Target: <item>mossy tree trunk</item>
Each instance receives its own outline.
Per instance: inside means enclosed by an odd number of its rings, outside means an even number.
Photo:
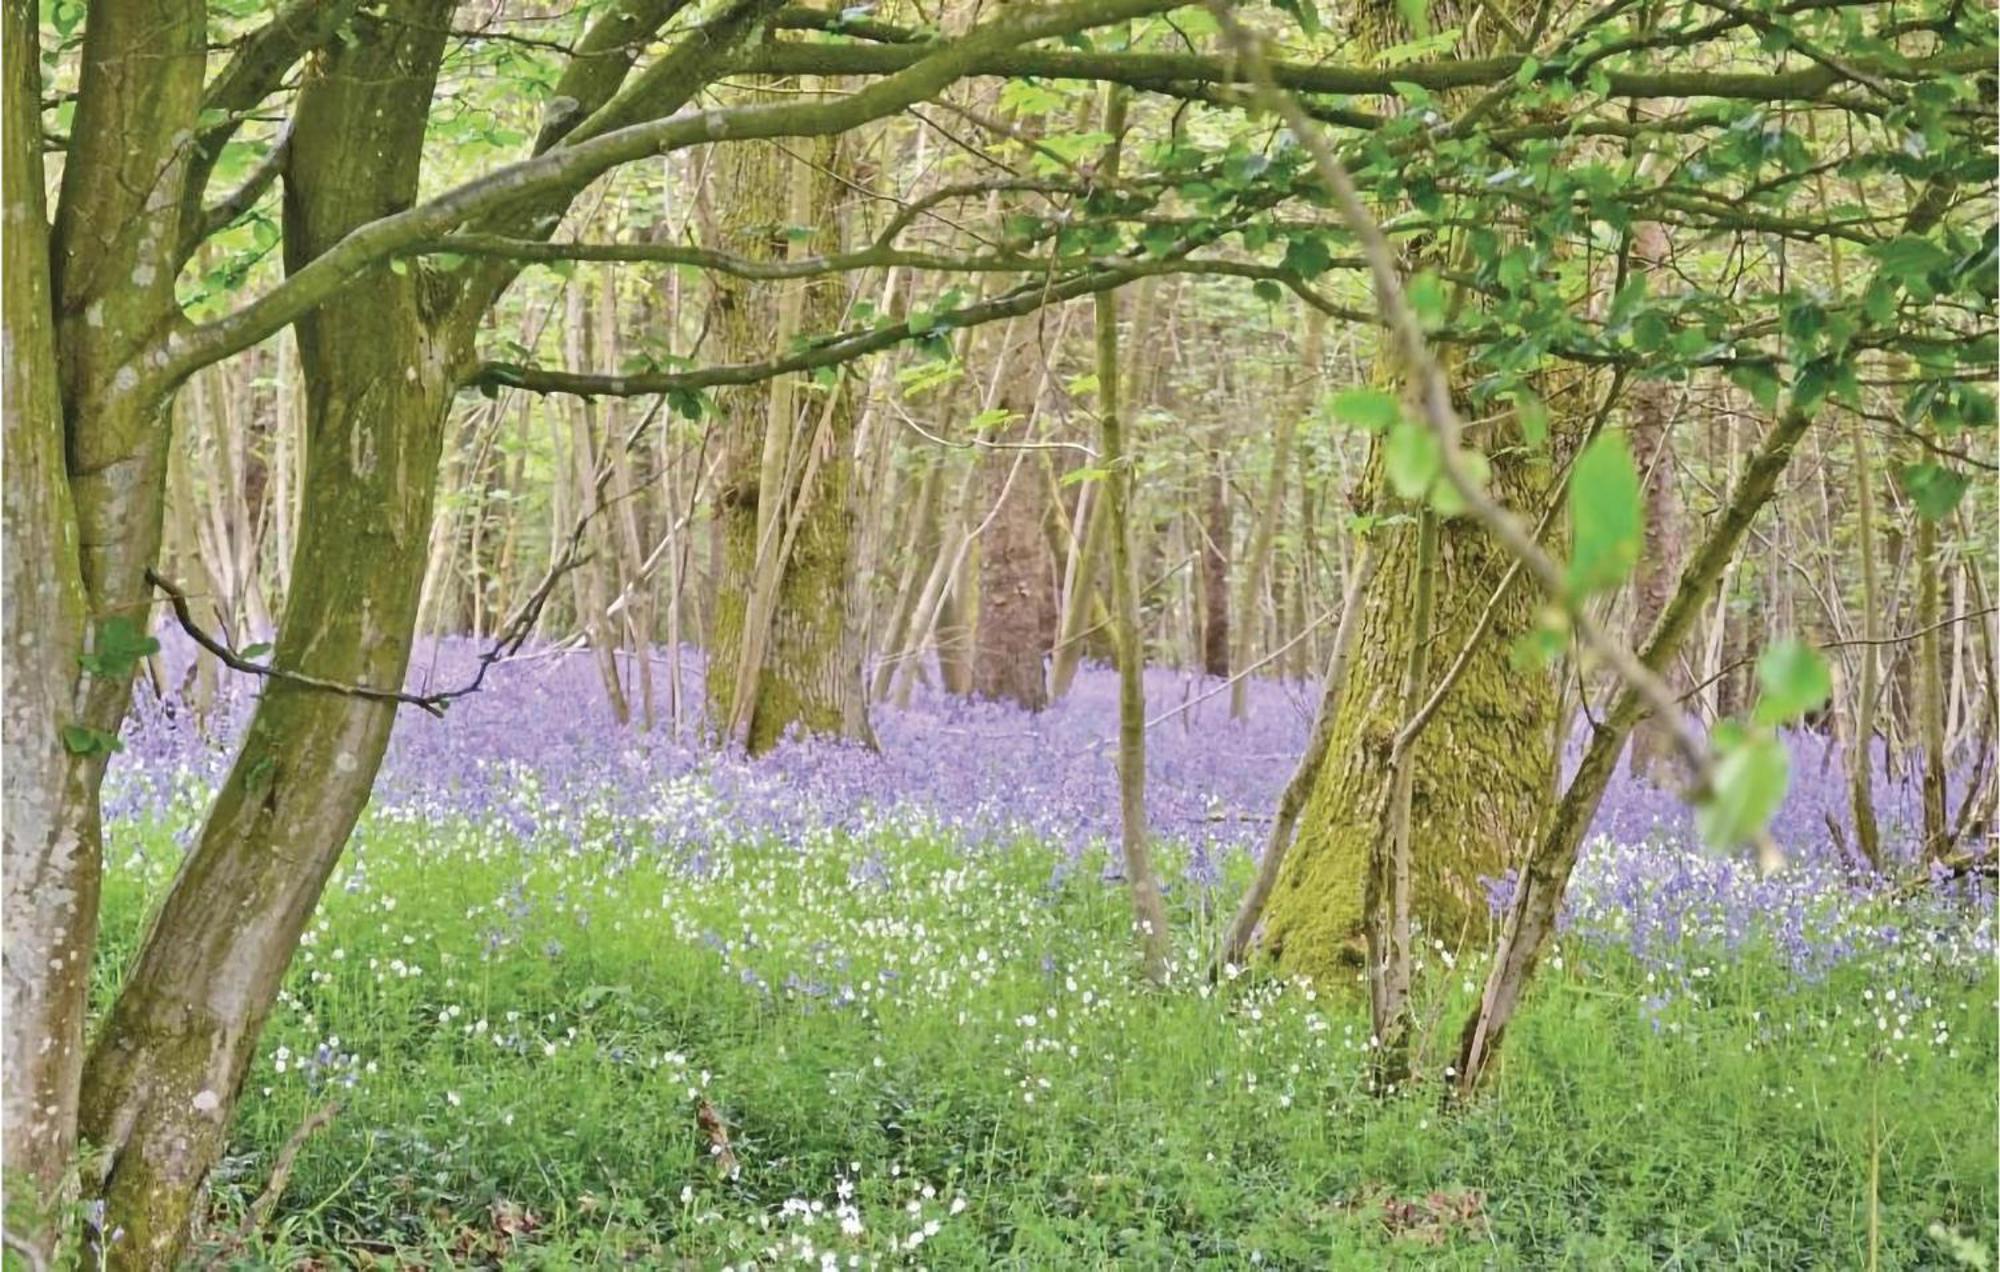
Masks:
[[[5,374],[5,653],[9,675],[4,721],[4,1016],[6,1224],[11,1245],[46,1259],[55,1241],[53,1215],[77,1147],[76,1117],[101,871],[99,789],[139,660],[129,652],[151,613],[145,576],[161,537],[168,424],[162,410],[174,387],[138,354],[175,313],[173,287],[183,253],[183,212],[205,60],[205,13],[193,0],[94,6],[84,31],[75,116],[52,228],[48,219],[42,153],[38,8],[24,0],[8,0],[4,12],[4,180],[6,289],[0,373]]]
[[[1428,939],[1480,944],[1491,929],[1481,878],[1498,875],[1530,843],[1547,795],[1556,696],[1554,680],[1542,669],[1517,667],[1513,648],[1535,626],[1538,603],[1532,588],[1512,587],[1501,601],[1470,662],[1409,757],[1413,915]],[[1265,943],[1285,969],[1322,979],[1355,974],[1365,960],[1364,899],[1371,847],[1378,836],[1389,746],[1402,721],[1400,688],[1410,660],[1420,569],[1417,526],[1410,522],[1381,528],[1380,563],[1363,596],[1359,631],[1326,754],[1266,911]],[[1512,560],[1481,526],[1458,517],[1438,524],[1430,629],[1433,666],[1449,664],[1469,638]],[[1548,497],[1551,476],[1546,462],[1518,457],[1495,459],[1491,488],[1516,509],[1538,510]],[[1367,483],[1379,481],[1379,461],[1372,463]]]
[[[200,1186],[220,1154],[232,1110],[291,953],[369,793],[395,719],[394,705],[277,679],[267,682],[231,771],[145,938],[90,1057],[84,1084],[82,1129],[106,1154],[106,1230],[123,1229],[103,1252],[111,1267],[168,1268],[183,1244]],[[297,325],[307,396],[306,466],[293,580],[274,654],[275,665],[336,682],[393,689],[402,686],[416,621],[440,448],[462,343],[439,328],[439,280],[420,267],[399,273],[384,267]],[[354,228],[414,200],[426,116],[452,5],[446,0],[407,0],[375,21],[356,21],[355,38],[324,58],[300,91],[286,183],[285,264],[295,271]]]
[[[791,730],[874,742],[867,718],[859,632],[849,604],[858,535],[853,497],[856,402],[845,376],[820,386],[795,376],[721,394],[727,433],[724,483],[719,501],[723,554],[707,686],[711,728],[754,754],[768,751]],[[828,137],[785,147],[761,142],[727,147],[717,155],[721,217],[713,247],[769,260],[840,250],[841,147]],[[753,361],[794,337],[835,329],[847,302],[844,279],[835,276],[776,286],[717,278],[709,323],[727,360]]]

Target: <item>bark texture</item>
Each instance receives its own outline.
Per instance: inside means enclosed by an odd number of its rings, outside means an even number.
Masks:
[[[70,692],[82,653],[85,612],[77,529],[64,459],[63,413],[58,388],[39,117],[39,62],[33,54],[37,17],[27,0],[10,0],[4,10],[6,58],[4,92],[5,292],[0,344],[5,420],[4,585],[0,587],[5,632],[4,963],[4,1169],[9,1186],[7,1227],[47,1255],[45,1215],[74,1149],[74,1113],[83,1053],[84,1010],[97,911],[99,843],[85,760],[63,745],[62,728],[74,722]]]
[[[1510,588],[1463,675],[1410,755],[1411,916],[1429,939],[1480,944],[1491,931],[1481,878],[1498,875],[1531,841],[1546,794],[1557,695],[1547,672],[1515,665],[1513,647],[1535,624],[1538,603],[1531,588]],[[1417,527],[1406,524],[1382,530],[1381,561],[1363,597],[1357,642],[1323,764],[1266,910],[1266,944],[1284,969],[1324,980],[1351,975],[1363,965],[1364,899],[1390,744],[1402,721],[1399,691],[1410,661],[1420,570]],[[1470,637],[1511,559],[1477,523],[1455,518],[1438,525],[1430,635],[1440,663],[1450,660]],[[1539,509],[1548,497],[1550,473],[1543,461],[1502,458],[1494,463],[1492,489],[1516,509]],[[1379,465],[1373,465],[1367,482],[1379,481]]]
[[[5,7],[5,265],[6,493],[5,649],[9,674],[5,718],[5,1162],[10,1240],[45,1258],[54,1243],[49,1213],[74,1156],[87,991],[96,932],[101,855],[98,793],[112,743],[129,703],[135,659],[120,655],[148,623],[146,572],[159,547],[164,499],[167,383],[139,353],[173,312],[191,131],[201,98],[206,32],[203,6],[188,0],[98,6],[85,26],[77,101],[53,229],[44,203],[37,6],[12,0]]]
[[[862,672],[861,632],[849,604],[859,531],[853,502],[856,401],[844,378],[823,386],[789,378],[722,394],[728,436],[721,506],[723,556],[708,684],[710,723],[754,754],[773,748],[790,729],[871,742]],[[716,248],[761,259],[839,251],[840,145],[828,137],[787,146],[755,142],[719,151],[721,218],[714,235]],[[752,361],[793,337],[836,329],[847,300],[844,282],[838,276],[778,286],[717,279],[710,325],[730,361]]]
[[[1052,643],[1055,609],[1044,535],[1047,489],[1038,470],[1039,458],[1028,451],[999,449],[982,456],[982,506],[990,514],[979,540],[979,607],[972,650],[971,689],[975,696],[1013,703],[1031,711],[1041,711],[1049,702],[1043,655]],[[1030,321],[1009,325],[999,405],[1012,413],[1010,422],[997,434],[999,440],[1020,441],[1030,438],[1035,409],[1037,345]]]
[[[229,776],[153,922],[90,1057],[82,1111],[83,1132],[106,1151],[107,1230],[123,1230],[102,1252],[112,1268],[169,1268],[184,1243],[201,1184],[216,1161],[254,1046],[300,934],[364,804],[395,720],[393,706],[278,680],[267,683]],[[276,664],[340,683],[400,687],[411,648],[445,416],[457,370],[453,344],[436,327],[442,284],[421,267],[399,274],[385,267],[297,325],[307,406],[306,464],[294,577],[274,655]],[[355,39],[323,59],[301,88],[286,184],[286,265],[294,272],[358,225],[408,205],[415,195],[423,129],[451,7],[447,0],[409,0],[379,20],[356,20]]]

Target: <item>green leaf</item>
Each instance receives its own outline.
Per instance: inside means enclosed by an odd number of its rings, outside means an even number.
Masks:
[[[1383,390],[1368,388],[1350,388],[1336,393],[1331,397],[1330,406],[1336,418],[1368,433],[1383,433],[1395,426],[1402,418],[1401,406],[1394,395]]]
[[[1060,477],[1058,485],[1067,487],[1074,484],[1098,481],[1109,475],[1110,470],[1104,467],[1084,466],[1072,470]]]
[[[1712,740],[1720,756],[1714,768],[1712,789],[1696,811],[1697,826],[1704,840],[1718,848],[1729,848],[1750,840],[1763,831],[1783,801],[1789,781],[1789,755],[1770,729],[1750,731],[1737,727],[1717,729]]]
[[[78,663],[94,676],[109,679],[121,679],[130,675],[140,660],[159,651],[161,645],[128,616],[114,616],[99,627],[94,634],[91,651],[78,655]]]
[[[1283,293],[1282,288],[1275,281],[1268,279],[1260,279],[1252,284],[1252,291],[1255,296],[1267,303],[1274,304],[1281,300]]]
[[[1530,447],[1538,450],[1546,444],[1549,428],[1549,416],[1545,403],[1537,394],[1525,389],[1514,393],[1514,403],[1517,417],[1524,439]]]
[[[1811,645],[1796,639],[1786,639],[1771,645],[1758,660],[1756,670],[1761,693],[1755,711],[1757,723],[1773,725],[1793,722],[1823,705],[1830,697],[1832,690],[1831,673],[1825,661]]]
[[[1577,459],[1570,478],[1568,496],[1572,533],[1572,553],[1569,570],[1569,585],[1581,595],[1608,590],[1621,584],[1636,564],[1643,540],[1643,516],[1640,483],[1625,434],[1619,429],[1608,429],[1598,435]]]
[[[255,659],[271,652],[272,644],[265,642],[258,642],[247,646],[237,652],[245,659]]]
[[[71,723],[61,727],[60,734],[65,748],[73,754],[84,756],[115,753],[122,750],[122,743],[115,735],[84,725]]]
[[[1469,506],[1456,488],[1448,480],[1439,480],[1430,491],[1430,505],[1439,516],[1449,518],[1464,515]],[[1459,462],[1478,488],[1484,489],[1490,477],[1490,464],[1485,455],[1476,451],[1466,450],[1460,453]]]
[[[1731,380],[1750,393],[1753,399],[1767,411],[1775,410],[1782,386],[1780,379],[1768,364],[1760,361],[1744,361],[1733,364],[1728,371]]]
[[[1904,235],[1872,249],[1885,276],[1903,280],[1923,277],[1952,263],[1952,257],[1947,251],[1925,238],[1914,235]]]
[[[1384,473],[1398,497],[1412,500],[1422,498],[1436,479],[1441,465],[1441,448],[1438,439],[1425,427],[1407,419],[1399,419],[1388,433],[1384,450]]]
[[[1939,521],[1950,515],[1962,498],[1970,484],[1970,477],[1935,463],[1927,462],[1901,468],[1898,473],[1901,483],[1921,516],[1930,521]]]
[[[1433,271],[1425,270],[1409,279],[1406,292],[1411,308],[1426,331],[1435,331],[1443,325],[1447,312],[1447,294],[1443,282]]]
[[[1283,268],[1307,280],[1314,279],[1331,267],[1332,255],[1323,237],[1317,234],[1299,234],[1289,237],[1282,263]]]

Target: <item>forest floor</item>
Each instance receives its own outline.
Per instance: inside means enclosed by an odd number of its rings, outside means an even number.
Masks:
[[[511,663],[442,722],[411,714],[293,964],[252,1071],[201,1232],[199,1267],[1138,1268],[1937,1268],[1990,1266],[1996,1241],[1996,963],[1992,890],[1860,875],[1827,832],[1847,808],[1840,756],[1807,734],[1792,739],[1794,788],[1773,827],[1790,860],[1777,876],[1701,851],[1673,794],[1619,777],[1567,898],[1565,936],[1513,1028],[1498,1081],[1472,1107],[1441,1113],[1438,1076],[1483,972],[1483,950],[1423,946],[1420,1081],[1387,1100],[1370,1092],[1367,1018],[1357,986],[1281,984],[1252,969],[1211,988],[1199,970],[1232,908],[1311,713],[1307,687],[1259,683],[1242,722],[1196,678],[1149,672],[1148,698],[1166,721],[1149,734],[1149,814],[1160,841],[1180,967],[1165,992],[1138,987],[1126,896],[1103,846],[1115,833],[1115,676],[1089,670],[1068,699],[1040,715],[929,697],[875,714],[881,751],[812,743],[752,762],[712,753],[689,728],[642,731],[609,720],[586,658]],[[205,714],[143,696],[107,785],[108,872],[97,1002],[106,1002],[228,762],[249,696],[235,685]],[[463,680],[473,651],[461,642],[419,660],[412,684]],[[245,1224],[293,1141],[319,1114],[261,1231]],[[1876,801],[1901,841],[1915,799],[1884,771]]]
[[[1496,1089],[1470,1110],[1442,1116],[1432,1082],[1385,1101],[1367,1091],[1366,1016],[1350,986],[1309,990],[1242,974],[1214,991],[1195,975],[1165,993],[1135,987],[1123,891],[1100,877],[1104,861],[1030,841],[972,851],[942,835],[828,833],[677,853],[636,849],[646,829],[609,818],[584,835],[519,839],[488,824],[376,809],[364,822],[306,939],[265,1039],[204,1230],[203,1266],[374,1267],[1578,1267],[1950,1267],[1994,1246],[1995,992],[1989,916],[1872,902],[1822,909],[1811,923],[1817,948],[1857,951],[1808,973],[1757,930],[1725,943],[1696,923],[1682,941],[1637,953],[1611,925],[1575,927],[1516,1030]],[[116,825],[102,990],[137,938],[146,899],[166,883],[189,823],[171,814]],[[1431,951],[1427,1070],[1432,1070],[1480,975]],[[305,1142],[281,1205],[260,1233],[243,1237],[243,1216],[296,1127],[335,1101],[331,1122]],[[1178,893],[1183,954],[1206,949],[1244,871]]]

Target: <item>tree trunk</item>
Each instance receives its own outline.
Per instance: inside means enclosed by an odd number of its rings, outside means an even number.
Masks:
[[[1534,627],[1541,602],[1531,588],[1514,588],[1497,604],[1490,629],[1409,760],[1413,840],[1411,915],[1430,938],[1481,945],[1491,930],[1481,877],[1497,876],[1530,840],[1545,802],[1556,694],[1552,677],[1515,666],[1512,649]],[[1363,965],[1364,896],[1390,740],[1400,726],[1399,691],[1410,661],[1420,564],[1415,525],[1379,528],[1381,561],[1364,595],[1358,640],[1323,765],[1266,911],[1266,944],[1285,969],[1329,982]],[[1436,649],[1454,654],[1464,645],[1511,560],[1484,529],[1464,518],[1438,525],[1431,630]],[[1538,510],[1549,496],[1549,472],[1540,458],[1506,458],[1496,446],[1491,489],[1515,509]],[[1379,456],[1364,481],[1380,481]]]
[[[45,1259],[53,1246],[60,1185],[74,1158],[87,995],[97,930],[101,855],[99,788],[139,660],[114,648],[143,636],[152,607],[144,572],[154,563],[160,540],[168,437],[162,408],[173,387],[131,364],[134,353],[172,318],[181,238],[182,192],[202,89],[206,30],[204,7],[190,0],[98,6],[85,25],[74,127],[67,146],[55,224],[49,226],[42,159],[38,6],[9,0],[4,9],[4,173],[6,289],[0,371],[5,375],[4,646],[9,676],[4,715],[4,1112],[9,1244]]]
[[[1231,673],[1229,577],[1231,553],[1231,526],[1221,447],[1209,451],[1209,471],[1203,482],[1203,504],[1201,518],[1201,578],[1203,593],[1201,642],[1203,671],[1211,677],[1227,678]]]
[[[1944,715],[1944,674],[1939,624],[1941,566],[1936,522],[1919,512],[1916,516],[1915,544],[1917,580],[1916,624],[1920,633],[1916,651],[1918,663],[1917,724],[1923,754],[1920,783],[1925,861],[1941,857],[1950,847],[1951,837],[1947,790]]]
[[[1674,473],[1673,413],[1675,392],[1672,381],[1640,378],[1629,390],[1628,431],[1634,462],[1641,477],[1645,511],[1644,542],[1633,578],[1631,632],[1644,636],[1672,596],[1683,551],[1681,523]],[[1629,756],[1630,772],[1662,786],[1672,780],[1672,740],[1663,722],[1649,718],[1634,730]],[[1634,230],[1633,251],[1635,267],[1655,279],[1667,278],[1669,247],[1664,225],[1645,221]],[[1668,684],[1680,689],[1685,677],[1669,673]]]
[[[8,1232],[47,1259],[58,1187],[75,1149],[75,1113],[90,965],[96,935],[100,848],[91,757],[76,755],[63,742],[62,729],[75,723],[70,695],[83,649],[86,602],[80,569],[78,530],[65,463],[63,406],[59,396],[41,147],[36,5],[12,0],[5,5],[4,154],[4,205],[13,210],[4,241],[4,338],[0,338],[0,383],[4,383],[4,633],[8,685],[4,700],[5,771],[4,826],[5,931],[4,958],[4,1170],[9,1186]]]
[[[866,714],[859,633],[849,631],[857,530],[852,498],[856,412],[853,389],[843,378],[816,392],[797,376],[721,394],[730,436],[718,512],[722,522],[723,560],[707,686],[711,725],[753,754],[769,750],[791,729],[874,742]],[[838,251],[841,153],[833,138],[804,143],[803,159],[791,158],[793,147],[761,142],[729,147],[717,154],[723,210],[716,247],[766,260]],[[710,321],[727,360],[753,361],[794,337],[834,329],[845,306],[845,283],[837,276],[777,288],[718,278]],[[819,227],[809,239],[787,234],[790,225]]]
[[[1249,667],[1255,650],[1259,596],[1268,573],[1290,473],[1294,440],[1301,420],[1311,411],[1314,395],[1320,381],[1324,342],[1325,316],[1317,310],[1308,310],[1295,390],[1279,415],[1263,502],[1258,510],[1236,604],[1235,666]],[[1231,718],[1241,720],[1248,715],[1248,680],[1246,676],[1231,688]]]
[[[169,1268],[184,1241],[199,1187],[216,1160],[258,1037],[296,943],[367,797],[395,718],[390,704],[274,679],[267,682],[235,762],[147,935],[89,1058],[82,1115],[84,1133],[106,1152],[107,1229],[124,1231],[104,1252],[112,1267]],[[418,266],[401,275],[384,266],[297,325],[308,410],[306,463],[294,580],[274,657],[275,665],[341,683],[399,688],[408,664],[442,437],[453,384],[456,351],[431,326],[439,279]],[[355,226],[414,199],[423,129],[451,6],[447,0],[410,0],[390,21],[356,22],[357,38],[326,57],[299,94],[286,191],[286,265],[296,271]]]
[[[1858,412],[1851,415],[1850,426],[1856,472],[1857,534],[1861,568],[1863,643],[1858,652],[1861,668],[1855,706],[1853,736],[1847,757],[1851,807],[1859,850],[1870,867],[1879,870],[1883,863],[1879,823],[1873,801],[1873,757],[1880,684],[1881,603],[1874,512],[1874,474],[1865,422]]]
[[[1035,470],[1033,452],[1003,448],[982,456],[984,506],[991,511],[980,538],[979,609],[972,650],[972,691],[975,696],[1008,702],[1037,712],[1049,703],[1043,656],[1054,614],[1042,525],[1045,516],[1046,486]],[[1036,410],[1036,344],[1031,321],[1009,325],[999,405],[1012,416],[996,433],[997,439],[1020,442],[1031,438]]]
[[[1170,942],[1163,896],[1151,859],[1145,800],[1145,745],[1144,650],[1133,561],[1130,513],[1133,471],[1124,436],[1119,387],[1117,291],[1102,293],[1094,300],[1094,330],[1102,461],[1107,470],[1105,493],[1109,527],[1115,638],[1118,651],[1119,691],[1119,734],[1118,767],[1121,814],[1121,850],[1144,972],[1148,981],[1159,985],[1167,980]],[[1115,180],[1125,125],[1127,90],[1111,87],[1105,89],[1105,130],[1113,136],[1101,169]]]

